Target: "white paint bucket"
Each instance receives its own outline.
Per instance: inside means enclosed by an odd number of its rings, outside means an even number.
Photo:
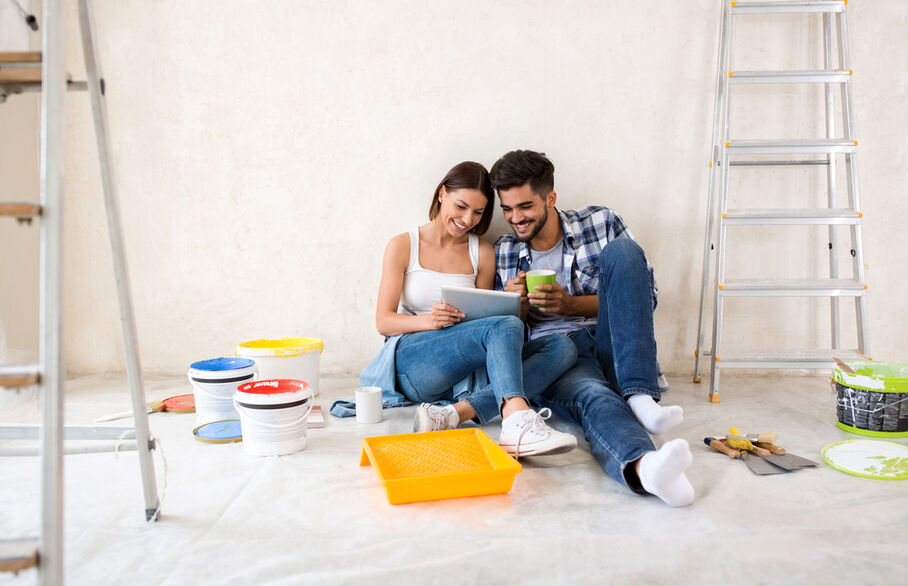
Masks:
[[[307,442],[307,424],[313,401],[311,392],[306,381],[283,379],[276,380],[262,380],[244,384],[237,388],[234,397],[234,403],[241,420],[244,451],[253,456],[273,456],[290,454],[303,450]]]
[[[257,366],[260,379],[293,379],[307,382],[314,396],[318,396],[319,364],[320,353],[324,348],[323,340],[316,338],[296,338],[262,339],[239,343],[235,351],[237,356],[254,360]]]
[[[197,423],[200,425],[211,422],[239,418],[233,403],[233,394],[238,386],[255,379],[257,368],[253,360],[244,358],[226,358],[225,357],[194,362],[187,373],[193,388]]]

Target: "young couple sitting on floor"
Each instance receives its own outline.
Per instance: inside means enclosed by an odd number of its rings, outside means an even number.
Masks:
[[[577,447],[576,436],[555,430],[545,423],[552,413],[580,425],[596,460],[608,475],[637,493],[655,495],[673,507],[691,504],[695,493],[684,472],[693,460],[688,443],[682,439],[667,441],[657,451],[648,434],[664,434],[683,420],[681,406],[660,407],[660,376],[652,321],[658,295],[651,265],[619,216],[609,208],[594,206],[575,211],[555,209],[554,166],[542,153],[519,150],[506,153],[488,171],[475,161],[453,166],[435,190],[429,210],[429,222],[391,239],[385,249],[376,315],[377,330],[387,338],[383,348],[361,375],[362,384],[382,387],[385,407],[417,404],[415,432],[453,429],[469,419],[484,424],[501,415],[500,446],[514,457],[564,453]],[[456,308],[440,302],[442,285],[511,291],[521,294],[521,317],[501,316],[460,322],[465,315]],[[488,229],[497,202],[513,232],[500,237],[494,246],[479,237]],[[525,272],[545,268],[556,272],[556,283],[527,292]],[[336,404],[332,412],[343,413],[344,408]]]

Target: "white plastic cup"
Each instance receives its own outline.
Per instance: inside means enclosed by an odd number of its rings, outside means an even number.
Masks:
[[[355,392],[355,401],[356,419],[357,423],[368,424],[380,423],[382,420],[382,391],[381,387],[372,386],[358,387]]]

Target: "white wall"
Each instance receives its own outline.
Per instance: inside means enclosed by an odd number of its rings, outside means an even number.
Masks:
[[[556,188],[563,208],[602,204],[617,208],[642,244],[657,272],[662,297],[655,318],[662,365],[689,375],[695,343],[720,2],[95,2],[101,54],[108,84],[115,176],[123,202],[123,214],[143,362],[148,371],[183,371],[192,360],[231,354],[236,341],[264,336],[306,335],[324,338],[323,372],[358,371],[382,344],[372,322],[384,242],[393,235],[424,221],[433,188],[451,165],[470,158],[490,166],[498,156],[517,147],[544,150],[556,164]],[[906,103],[908,103],[908,6],[897,0],[849,2],[857,133],[860,141],[860,188],[867,221],[863,224],[869,266],[872,356],[906,361]],[[100,194],[91,118],[86,95],[70,95],[67,110],[66,361],[73,372],[123,368],[113,281]],[[736,229],[729,276],[822,276],[827,269],[824,229]],[[746,347],[828,344],[828,301],[761,301],[752,305],[729,303],[730,343]],[[742,88],[734,112],[741,137],[814,137],[822,132],[822,97],[816,88]],[[737,55],[740,68],[819,67],[819,26],[805,17],[755,17],[740,25]],[[741,174],[734,185],[752,185],[751,206],[761,199],[794,206],[823,205],[824,175],[816,169],[777,170],[762,179]],[[22,307],[34,307],[32,289],[12,290],[4,264],[2,320],[21,319]],[[35,139],[12,123],[21,113],[10,106],[0,106],[0,152],[9,152],[14,141]],[[71,14],[70,60],[73,77],[82,77],[75,14]],[[23,346],[33,342],[18,328],[10,344]],[[499,214],[490,237],[505,231]],[[3,166],[4,185],[16,167]]]

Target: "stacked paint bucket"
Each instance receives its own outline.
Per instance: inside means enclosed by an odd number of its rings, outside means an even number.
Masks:
[[[289,379],[271,379],[251,382],[239,386],[235,391],[234,400],[235,407],[241,418],[244,451],[253,456],[274,456],[291,454],[302,450],[306,447],[307,439],[308,416],[312,409],[313,397],[308,384],[304,381]]]
[[[846,365],[852,372],[848,371],[840,365],[834,366],[832,382],[836,396],[838,427],[849,432],[862,435],[878,437],[908,437],[908,364],[889,362],[863,361],[847,361]]]
[[[234,407],[233,396],[238,385],[254,380],[258,371],[254,360],[243,358],[227,358],[221,357],[192,363],[188,375],[193,387],[198,425],[214,422],[239,418],[238,414]]]
[[[318,395],[319,379],[319,359],[325,343],[320,339],[308,337],[293,337],[289,338],[251,340],[237,345],[236,356],[254,360],[258,369],[259,379],[293,379],[307,382],[314,397]]]

